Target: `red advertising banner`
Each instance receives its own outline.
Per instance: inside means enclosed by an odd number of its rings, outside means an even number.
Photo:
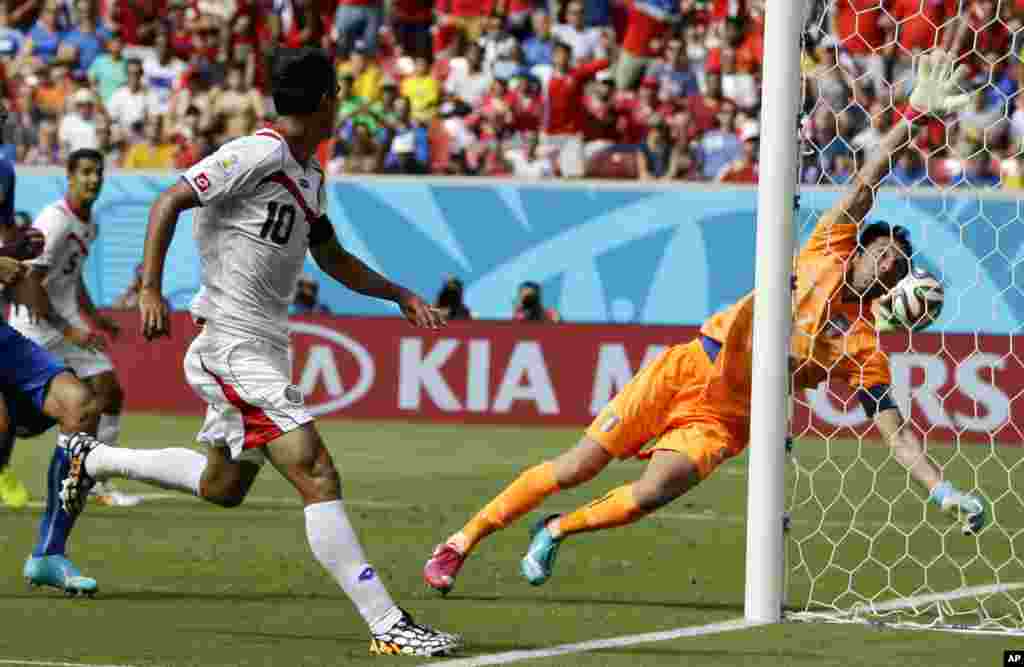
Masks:
[[[418,329],[397,318],[349,318],[317,316],[293,320],[293,382],[306,394],[308,406],[315,415],[355,418],[584,426],[638,369],[667,346],[692,339],[697,328],[569,324],[549,325],[508,322],[455,322],[438,332]],[[931,438],[959,437],[1017,443],[1023,439],[1014,425],[1024,413],[1024,366],[1013,350],[1012,336],[915,334],[887,336],[882,343],[892,363],[894,399],[906,415],[908,406],[916,427]],[[186,313],[173,314],[173,339],[147,343],[139,336],[137,314],[118,314],[126,332],[112,348],[115,364],[125,389],[128,409],[172,413],[198,413],[204,408],[184,381],[182,358],[196,331]],[[812,419],[818,433],[839,434],[864,431],[869,425],[861,408],[845,389],[839,387],[802,393],[797,397],[793,431],[800,434]]]

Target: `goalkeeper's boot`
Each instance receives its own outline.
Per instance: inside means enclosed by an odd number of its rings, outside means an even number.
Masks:
[[[85,433],[77,433],[69,438],[65,447],[67,451],[69,463],[67,471],[60,483],[59,498],[64,511],[73,518],[83,511],[91,489],[96,482],[87,474],[85,462],[90,452],[102,443]]]
[[[437,545],[431,557],[426,563],[423,570],[423,578],[430,587],[445,595],[452,589],[456,577],[467,556],[461,552],[451,543]]]
[[[987,502],[982,496],[974,494],[966,494],[956,490],[949,482],[942,482],[933,489],[929,499],[940,507],[944,512],[955,513],[962,522],[962,534],[967,535],[977,534],[989,523],[991,511]]]
[[[460,636],[435,630],[425,625],[417,624],[409,614],[403,610],[401,617],[388,631],[372,633],[369,649],[370,655],[390,655],[443,656],[452,654],[462,646],[463,642]]]
[[[23,571],[24,576],[31,587],[40,587],[45,586],[55,588],[63,591],[69,596],[82,595],[92,597],[98,590],[97,582],[92,578],[83,576],[77,567],[72,564],[67,558],[61,555],[50,555],[39,557],[29,557],[26,561]]]
[[[24,484],[16,477],[10,469],[6,469],[0,472],[0,503],[8,507],[17,509],[26,506],[30,498],[28,491]]]
[[[116,488],[113,483],[109,482],[96,482],[90,493],[90,499],[94,502],[101,505],[111,507],[133,507],[142,503],[143,499],[142,496],[125,493]]]
[[[520,565],[521,572],[531,585],[538,586],[546,582],[551,577],[561,540],[553,536],[547,527],[548,522],[559,515],[551,515],[540,520],[533,524],[530,531],[531,541],[526,554],[522,559]]]

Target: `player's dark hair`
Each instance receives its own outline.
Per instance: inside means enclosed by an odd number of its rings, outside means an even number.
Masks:
[[[105,163],[103,154],[98,150],[90,148],[82,148],[74,151],[69,154],[67,164],[67,172],[70,174],[74,172],[82,161],[92,160],[98,163],[102,169]]]
[[[899,225],[892,225],[884,221],[877,221],[864,226],[860,231],[858,242],[858,252],[862,253],[873,241],[879,238],[888,238],[900,244],[901,249],[909,263],[913,255],[913,248],[910,238],[909,230]]]
[[[278,48],[274,55],[271,71],[271,82],[272,96],[277,114],[281,116],[304,115],[314,113],[326,95],[335,95],[337,87],[337,73],[326,53],[320,49],[309,47],[300,48]]]

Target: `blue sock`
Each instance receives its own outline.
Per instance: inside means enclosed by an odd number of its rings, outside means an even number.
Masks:
[[[955,490],[951,483],[947,481],[944,481],[934,487],[929,496],[929,500],[937,506],[942,507],[942,503],[947,497],[955,492]]]
[[[67,451],[63,446],[57,445],[49,466],[47,481],[46,507],[40,523],[38,541],[32,553],[33,557],[65,554],[66,544],[76,519],[66,513],[62,507],[58,494],[61,482],[69,469],[70,461]]]

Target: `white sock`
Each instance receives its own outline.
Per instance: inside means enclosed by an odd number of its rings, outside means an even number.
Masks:
[[[306,526],[309,543],[314,556],[338,583],[355,605],[373,633],[387,632],[401,617],[401,611],[394,602],[374,570],[367,562],[357,537],[346,514],[341,499],[313,504],[305,507]]]
[[[120,414],[101,414],[98,425],[97,434],[96,438],[103,443],[112,446],[118,445],[121,428],[120,424],[121,420]]]
[[[98,481],[102,481],[112,477],[123,478],[148,483],[168,489],[181,491],[198,496],[200,480],[207,463],[206,457],[190,449],[178,448],[155,450],[141,450],[112,447],[102,443],[90,453],[86,460],[86,473]]]

